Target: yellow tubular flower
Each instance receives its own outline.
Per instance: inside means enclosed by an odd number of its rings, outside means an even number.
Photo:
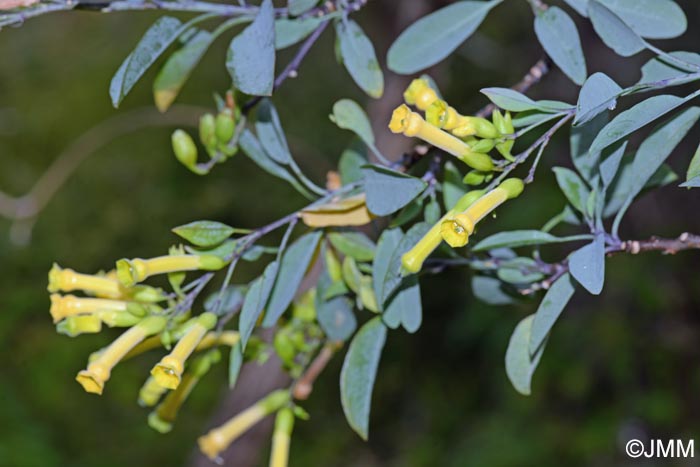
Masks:
[[[429,82],[425,79],[414,79],[404,93],[404,99],[408,105],[414,105],[420,110],[424,111],[435,101],[439,99],[436,91],[431,88]]]
[[[167,388],[162,387],[152,376],[149,376],[139,391],[138,400],[139,407],[152,407],[156,405],[165,392],[167,392]]]
[[[104,384],[110,377],[112,368],[135,346],[144,340],[147,336],[161,332],[167,323],[167,318],[160,316],[149,316],[125,332],[103,351],[101,353],[98,358],[88,364],[87,369],[79,372],[76,379],[83,387],[87,392],[101,394],[104,388]]]
[[[410,273],[416,273],[420,271],[424,262],[427,258],[440,244],[443,240],[441,231],[442,227],[442,222],[453,217],[455,214],[464,210],[468,207],[482,195],[483,191],[480,190],[476,191],[472,191],[462,196],[452,209],[445,214],[426,234],[414,247],[402,256],[402,264],[404,269]]]
[[[130,287],[154,275],[173,272],[199,270],[217,270],[225,266],[226,262],[217,256],[209,255],[170,255],[147,259],[122,259],[117,262],[117,276],[120,282],[125,286]]]
[[[291,409],[287,407],[279,410],[276,417],[272,440],[272,446],[269,467],[287,467],[288,463],[291,435],[294,424],[294,415]]]
[[[493,170],[493,163],[488,155],[474,152],[468,144],[454,136],[428,123],[417,113],[411,111],[409,107],[405,105],[401,105],[394,110],[389,127],[393,133],[400,133],[410,137],[417,137],[430,144],[441,149],[450,154],[453,155],[472,167],[478,170],[489,171]]]
[[[289,390],[278,390],[270,394],[252,406],[231,419],[223,425],[210,431],[205,435],[198,439],[198,443],[201,450],[208,457],[213,460],[235,440],[253,426],[268,415],[276,411],[289,402],[290,398]]]
[[[524,185],[521,180],[513,178],[504,181],[496,188],[482,196],[463,212],[441,222],[441,233],[444,240],[452,247],[461,247],[467,244],[469,237],[474,231],[476,224],[486,216],[507,200],[517,197],[523,190]]]
[[[62,291],[67,292],[75,290],[81,290],[91,293],[98,294],[104,297],[113,298],[119,298],[121,294],[120,286],[118,281],[104,277],[77,273],[71,269],[63,269],[55,263],[54,264],[48,275],[49,280],[48,291],[52,293]]]
[[[169,393],[161,404],[149,415],[148,420],[149,426],[161,433],[166,433],[170,431],[180,409],[194,388],[204,375],[208,372],[212,365],[221,359],[221,354],[217,349],[202,356],[192,363],[182,378],[181,383],[176,390]]]
[[[151,371],[151,375],[164,387],[170,389],[176,389],[180,383],[181,377],[184,370],[185,361],[192,353],[204,337],[206,333],[216,325],[217,321],[217,316],[213,313],[204,313],[197,318],[197,321],[178,342],[170,354],[164,357]]]
[[[141,305],[119,300],[88,298],[81,298],[71,295],[62,296],[58,294],[53,294],[50,296],[51,304],[50,313],[55,323],[66,317],[74,315],[92,313],[103,310],[105,311],[126,312],[139,316],[144,316],[146,312],[145,308]]]

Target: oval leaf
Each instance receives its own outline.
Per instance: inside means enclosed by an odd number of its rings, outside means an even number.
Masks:
[[[308,18],[290,19],[283,18],[275,21],[275,49],[280,50],[289,47],[303,40],[315,30],[324,20],[323,18],[313,17],[306,17]]]
[[[512,248],[525,246],[558,243],[589,239],[593,237],[589,235],[580,235],[565,237],[556,237],[548,233],[535,230],[516,230],[518,231],[501,232],[488,237],[483,240],[473,247],[472,251],[483,251],[501,248]]]
[[[602,4],[595,0],[589,0],[588,12],[595,31],[605,44],[612,49],[618,54],[625,57],[634,55],[646,48],[646,44],[640,36],[636,33],[619,17],[613,12]]]
[[[543,353],[544,345],[535,354],[531,354],[528,349],[533,321],[535,315],[530,315],[522,320],[516,327],[510,339],[505,358],[506,371],[507,375],[515,389],[520,393],[524,395],[531,395],[531,380]]]
[[[176,227],[172,229],[174,233],[193,244],[200,247],[212,247],[220,244],[234,233],[235,229],[223,223],[212,221],[196,221],[191,223]]]
[[[349,99],[343,99],[336,102],[333,107],[333,113],[330,118],[339,128],[353,131],[366,144],[371,147],[374,145],[375,139],[369,119],[361,106],[354,101]]]
[[[587,74],[586,64],[577,28],[575,24],[568,14],[554,5],[536,16],[534,25],[536,34],[544,49],[558,67],[573,81],[577,84],[582,84],[586,78]]]
[[[380,309],[383,309],[384,286],[384,282],[390,267],[391,259],[403,236],[402,230],[396,228],[384,230],[378,240],[373,263],[372,278],[373,276],[373,289],[378,300]]]
[[[387,329],[378,316],[368,322],[357,332],[350,345],[342,367],[340,379],[341,402],[348,423],[364,440],[368,440],[369,424],[369,418],[371,406],[371,397],[382,350],[385,344]]]
[[[233,80],[234,85],[242,92],[251,95],[260,95],[267,96],[271,95],[274,87],[275,50],[274,8],[271,0],[264,0],[261,5],[254,21],[231,41],[228,51],[226,66]]]
[[[567,273],[554,282],[543,298],[534,317],[528,344],[529,354],[535,354],[542,347],[547,336],[571,298],[575,290],[573,283],[569,274]]]
[[[385,216],[394,213],[406,205],[419,195],[428,186],[423,180],[400,173],[387,168],[373,165],[368,165],[362,169],[364,186],[367,197],[367,207],[373,213],[379,216]]]
[[[329,233],[328,238],[333,246],[339,251],[345,255],[349,256],[360,262],[373,261],[376,245],[364,234],[360,232],[347,231],[345,232],[333,232]]]
[[[333,341],[337,341],[342,342],[346,340],[352,335],[356,328],[357,324],[355,316],[353,312],[353,304],[351,300],[344,296],[332,298],[326,301],[317,295],[316,313],[319,324],[328,338]]]
[[[569,169],[560,167],[552,168],[555,173],[558,185],[569,201],[576,209],[585,214],[586,213],[585,204],[590,194],[590,191],[583,180],[574,172]]]
[[[587,290],[594,295],[600,295],[604,284],[605,268],[605,241],[603,235],[597,235],[593,242],[577,250],[570,255],[569,260],[569,267],[571,275]]]
[[[377,60],[373,44],[354,20],[338,21],[335,26],[339,42],[339,46],[344,65],[357,85],[371,97],[378,98],[382,96],[384,88],[384,80],[382,71]]]
[[[581,89],[578,100],[576,116],[574,120],[575,125],[584,123],[589,121],[606,110],[611,110],[615,108],[617,102],[617,98],[622,91],[622,88],[604,73],[595,73],[588,78]]]
[[[687,19],[681,7],[672,0],[597,0],[616,14],[633,30],[642,37],[653,39],[667,39],[681,36],[687,29]]]
[[[245,298],[239,320],[239,325],[240,341],[243,351],[257,322],[259,317],[268,301],[274,283],[276,278],[279,266],[278,262],[275,261],[267,265],[262,275],[253,281]]]
[[[545,112],[556,112],[568,110],[573,106],[562,102],[552,101],[541,101],[537,102],[517,91],[506,88],[491,87],[482,89],[480,92],[484,94],[497,106],[503,109],[518,112],[530,110],[539,110]]]
[[[460,1],[436,11],[418,20],[405,30],[401,34],[389,49],[387,59],[389,69],[400,74],[411,74],[436,64],[444,59],[476,31],[492,8],[499,4],[503,0],[492,0],[490,1]]]

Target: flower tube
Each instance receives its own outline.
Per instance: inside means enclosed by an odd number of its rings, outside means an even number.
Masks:
[[[434,102],[439,99],[436,91],[431,88],[429,82],[425,79],[420,78],[418,79],[414,79],[404,93],[404,99],[408,105],[414,105],[420,110],[424,111]]]
[[[289,402],[290,398],[290,393],[286,390],[279,390],[273,392],[252,406],[231,419],[223,425],[210,431],[205,435],[199,438],[198,443],[202,452],[208,457],[213,460],[234,441],[253,426],[268,415],[276,411]]]
[[[139,304],[120,300],[76,297],[72,295],[65,295],[53,294],[50,296],[51,304],[50,313],[56,323],[69,316],[93,313],[99,311],[127,312],[132,315],[141,317],[145,315],[146,311],[145,307]]]
[[[52,293],[62,291],[67,292],[75,290],[81,290],[110,298],[119,298],[121,295],[120,285],[118,281],[104,277],[93,275],[89,275],[78,273],[71,269],[64,269],[54,263],[54,264],[48,275],[49,280],[48,291]]]
[[[287,407],[279,410],[276,417],[272,440],[272,446],[269,467],[287,467],[289,455],[291,436],[294,424],[294,415],[292,409]]]
[[[93,361],[89,363],[87,369],[79,372],[76,379],[83,387],[87,393],[88,392],[101,395],[104,387],[104,383],[110,378],[111,370],[131,349],[144,340],[147,336],[161,332],[167,323],[167,319],[162,316],[149,316],[138,323],[125,332],[111,344]]]
[[[125,286],[130,287],[154,275],[174,272],[200,270],[217,270],[225,266],[226,262],[222,259],[213,255],[169,255],[148,259],[122,259],[116,262],[117,276],[120,282]]]

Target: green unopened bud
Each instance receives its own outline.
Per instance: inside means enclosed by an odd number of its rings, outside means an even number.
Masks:
[[[459,159],[471,167],[479,171],[488,172],[492,171],[494,167],[493,162],[489,155],[481,153],[470,151],[459,156]]]
[[[273,343],[275,350],[279,357],[285,365],[292,365],[296,354],[296,348],[291,338],[288,333],[283,330],[277,333],[274,338]]]
[[[56,327],[58,333],[74,337],[81,334],[98,333],[101,331],[102,322],[99,317],[92,314],[88,315],[77,315],[69,316],[59,323]]]
[[[202,144],[206,147],[208,151],[214,151],[217,145],[216,126],[216,120],[213,115],[208,113],[200,117],[199,126],[199,134]]]
[[[513,199],[519,196],[523,192],[524,188],[524,184],[522,180],[517,178],[510,178],[503,181],[498,187],[507,191],[508,195],[508,199]]]
[[[489,153],[495,146],[496,142],[494,139],[483,139],[475,141],[469,143],[472,148],[475,152],[485,153]]]
[[[173,133],[171,138],[173,150],[177,159],[184,165],[189,168],[194,167],[196,163],[198,155],[197,147],[189,134],[179,128]]]
[[[476,186],[482,184],[485,180],[488,174],[480,171],[473,170],[469,172],[463,179],[463,183],[469,185]]]
[[[504,142],[497,144],[496,147],[497,151],[507,160],[513,162],[515,159],[512,153],[512,149],[514,145],[514,140],[508,140]]]
[[[224,145],[228,144],[233,137],[235,132],[235,128],[236,124],[230,109],[224,109],[216,116],[215,129],[216,138],[220,144]]]
[[[460,198],[452,209],[456,213],[463,212],[468,208],[484,194],[485,194],[485,190],[475,190],[467,193]]]
[[[470,116],[468,117],[462,117],[456,127],[452,131],[453,135],[460,137],[473,136],[477,136],[481,138],[496,138],[501,136],[495,125],[483,118]]]
[[[501,134],[500,136],[507,134],[505,119],[499,109],[495,109],[492,114],[492,120],[495,127]]]

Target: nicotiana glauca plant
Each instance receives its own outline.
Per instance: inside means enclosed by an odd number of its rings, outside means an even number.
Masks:
[[[196,136],[180,128],[171,134],[175,159],[195,174],[203,176],[242,153],[268,173],[288,183],[309,200],[307,207],[252,230],[201,219],[172,229],[185,244],[175,244],[165,256],[118,259],[109,270],[88,275],[55,265],[49,273],[50,312],[58,332],[71,336],[101,332],[102,326],[127,328],[114,342],[92,354],[76,379],[87,392],[102,394],[117,363],[153,350],[164,355],[145,378],[138,403],[152,409],[147,422],[158,432],[170,431],[184,402],[210,368],[228,352],[229,386],[235,386],[243,362],[264,361],[275,353],[293,381],[199,438],[200,450],[213,460],[250,427],[268,415],[276,414],[270,466],[286,466],[295,418],[308,418],[300,404],[307,399],[328,361],[348,343],[340,378],[341,404],[350,425],[364,440],[368,437],[371,394],[388,331],[400,328],[414,334],[423,322],[419,277],[457,267],[471,268],[474,295],[492,305],[515,304],[521,296],[543,294],[538,309],[516,326],[505,353],[506,372],[517,392],[530,394],[532,378],[553,327],[574,294],[601,294],[604,284],[607,256],[657,251],[668,253],[700,248],[700,236],[684,232],[676,238],[625,239],[619,229],[629,207],[647,191],[679,179],[665,162],[700,118],[700,108],[691,105],[700,92],[700,54],[686,51],[663,51],[655,41],[681,36],[688,26],[684,12],[673,0],[566,0],[558,6],[541,0],[529,0],[534,19],[534,31],[546,55],[513,88],[489,87],[480,91],[491,103],[474,113],[449,100],[428,75],[414,76],[387,124],[388,131],[418,140],[414,150],[398,158],[380,152],[367,114],[357,102],[343,98],[331,106],[330,121],[357,136],[339,158],[338,167],[324,187],[307,177],[296,163],[271,96],[298,71],[308,52],[330,27],[334,31],[338,58],[358,87],[373,99],[383,96],[384,78],[373,44],[353,17],[369,0],[291,0],[277,7],[271,2],[226,4],[201,1],[72,1],[0,0],[0,26],[16,25],[47,12],[78,9],[102,11],[161,10],[194,14],[188,22],[164,15],[151,26],[115,73],[108,92],[116,108],[160,57],[166,57],[153,83],[154,102],[165,113],[211,44],[221,36],[231,38],[225,62],[233,86],[216,99],[216,110],[201,115]],[[456,1],[416,21],[397,37],[386,56],[389,70],[412,76],[442,61],[469,38],[494,8],[506,8],[504,0]],[[558,132],[570,132],[570,167],[553,168],[562,196],[562,211],[543,226],[523,225],[523,230],[503,231],[484,238],[476,230],[502,205],[523,204],[551,138]],[[638,82],[619,84],[603,72],[590,74],[572,13],[586,18],[602,41],[621,57],[649,53]],[[532,99],[525,94],[554,66],[580,88],[577,103]],[[265,262],[264,272],[249,283],[236,283],[236,266],[240,261]],[[691,159],[682,188],[700,188],[700,148]],[[570,244],[569,253],[556,262],[544,262],[539,252],[551,244]],[[296,55],[285,65],[276,64],[277,50],[296,46]],[[153,287],[148,280],[166,274],[171,290]],[[267,234],[284,229],[280,244],[262,245]],[[3,216],[14,217],[13,200],[3,195]],[[552,233],[565,223],[578,233],[562,237]],[[270,342],[259,337],[259,329],[274,329]],[[371,224],[378,235],[372,239],[360,227]],[[536,134],[529,146],[520,143],[522,135]],[[299,290],[306,276],[313,278],[313,286]]]

